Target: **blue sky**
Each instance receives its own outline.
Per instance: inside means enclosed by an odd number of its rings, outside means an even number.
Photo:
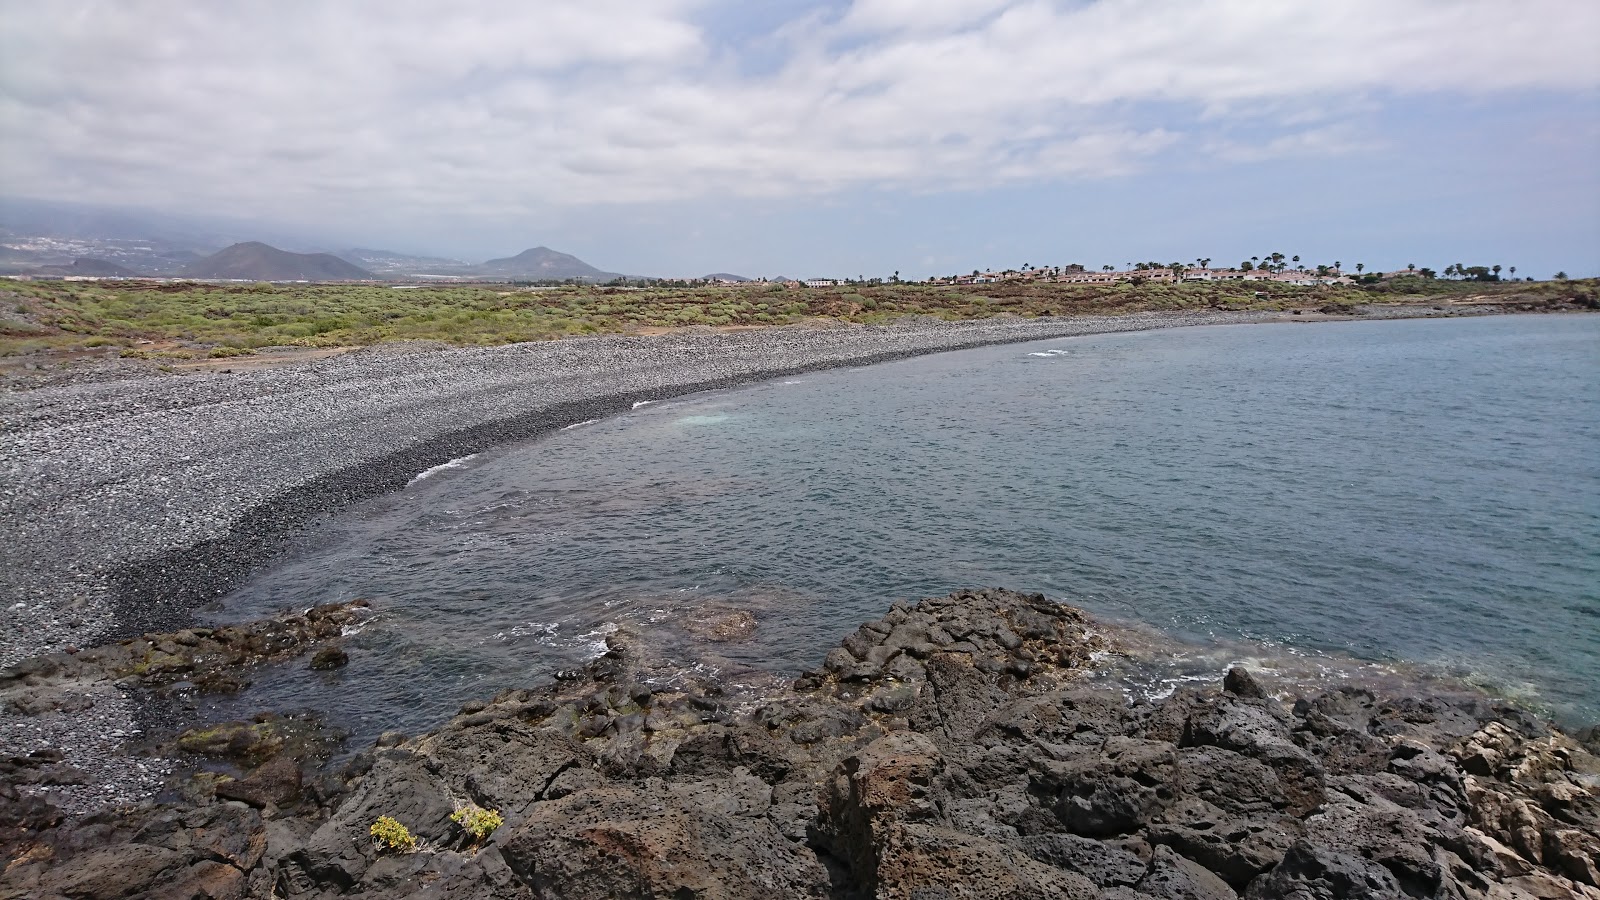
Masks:
[[[1263,4],[1238,0],[872,0],[733,2],[729,0],[593,0],[584,4],[466,0],[446,6],[414,0],[203,4],[146,0],[0,1],[0,193],[256,220],[331,245],[361,245],[482,259],[545,243],[606,269],[642,274],[930,275],[990,266],[1243,258],[1277,250],[1318,262],[1517,265],[1519,274],[1600,274],[1600,6],[1568,0],[1367,0]]]

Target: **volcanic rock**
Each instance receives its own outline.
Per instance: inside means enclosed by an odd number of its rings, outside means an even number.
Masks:
[[[899,605],[854,633],[792,687],[753,694],[714,680],[647,681],[663,664],[626,628],[609,637],[607,652],[570,678],[471,704],[438,731],[413,738],[390,734],[335,772],[314,772],[315,761],[290,740],[236,780],[122,817],[65,818],[38,807],[38,797],[0,784],[0,839],[11,863],[0,876],[0,898],[182,893],[186,896],[600,898],[604,897],[1019,898],[1595,898],[1600,826],[1600,763],[1584,745],[1521,711],[1477,697],[1416,695],[1394,698],[1339,686],[1285,706],[1241,680],[1134,703],[1097,678],[1099,659],[1118,650],[1081,612],[1038,596],[989,589]],[[190,747],[254,762],[278,725],[270,718],[189,734]],[[379,849],[368,832],[379,816],[395,817],[419,842],[412,854]],[[499,811],[505,823],[480,842],[451,818],[467,803]],[[57,660],[23,667],[36,678],[59,678]],[[157,652],[187,643],[159,634],[146,642]]]

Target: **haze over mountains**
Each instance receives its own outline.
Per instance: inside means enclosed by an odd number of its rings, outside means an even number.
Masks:
[[[44,276],[127,277],[138,275],[262,281],[321,281],[418,278],[604,282],[625,276],[621,273],[601,269],[573,255],[542,246],[478,263],[450,258],[365,247],[332,250],[325,241],[240,222],[183,218],[143,212],[0,197],[0,274],[30,274]],[[743,277],[719,273],[708,278],[736,281]]]

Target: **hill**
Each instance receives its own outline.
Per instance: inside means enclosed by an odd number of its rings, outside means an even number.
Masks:
[[[730,282],[743,283],[755,280],[747,277],[729,273],[712,273],[702,277],[702,280],[716,282]]]
[[[57,265],[41,266],[35,271],[39,274],[52,275],[99,277],[140,277],[140,273],[102,259],[81,257],[76,259],[69,265]]]
[[[523,251],[512,257],[489,260],[476,268],[477,272],[488,276],[510,278],[525,278],[535,280],[558,280],[575,279],[587,281],[606,281],[622,276],[600,270],[569,254],[562,253],[542,246]]]
[[[373,274],[330,254],[300,254],[287,252],[259,242],[247,242],[233,245],[184,267],[180,273],[183,277],[251,280],[258,281],[331,281],[372,279]]]

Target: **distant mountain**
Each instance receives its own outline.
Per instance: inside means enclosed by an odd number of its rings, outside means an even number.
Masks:
[[[337,257],[325,253],[307,254],[290,253],[259,242],[246,242],[233,245],[181,269],[183,277],[251,280],[258,281],[289,281],[296,280],[319,281],[362,280],[374,278],[371,273]]]
[[[755,280],[744,276],[727,273],[713,273],[703,276],[702,280],[711,281],[748,282]]]
[[[80,257],[76,259],[69,265],[55,265],[38,267],[37,274],[72,276],[101,277],[141,277],[139,273],[106,260]]]
[[[555,251],[543,246],[521,252],[516,256],[490,260],[474,268],[478,273],[489,276],[507,278],[524,278],[534,280],[555,280],[576,279],[590,281],[608,281],[622,276],[615,273],[604,272],[571,255]]]

